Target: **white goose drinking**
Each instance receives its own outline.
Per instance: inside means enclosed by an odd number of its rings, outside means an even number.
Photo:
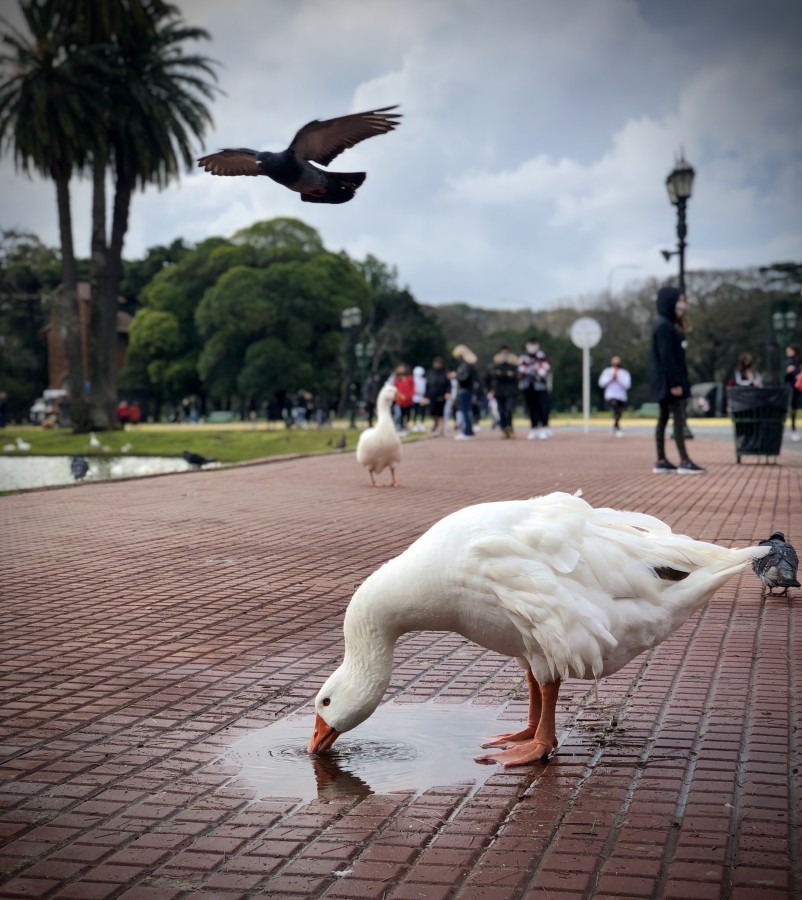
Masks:
[[[714,592],[752,560],[768,553],[768,546],[732,550],[674,533],[663,521],[644,514],[592,507],[577,495],[556,492],[536,499],[481,504],[460,510],[439,521],[402,553],[368,577],[351,599],[344,618],[345,660],[323,685],[315,700],[316,718],[309,753],[327,751],[339,735],[366,720],[379,704],[390,681],[394,643],[404,633],[420,630],[453,631],[493,651],[517,658],[527,673],[529,704],[528,724],[522,731],[495,736],[487,746],[507,748],[478,758],[510,766],[540,761],[557,747],[555,711],[560,683],[568,677],[593,680],[616,672],[638,654],[662,642],[707,602]]]
[[[374,476],[389,468],[392,476],[391,486],[396,487],[397,483],[395,471],[401,460],[401,442],[394,426],[391,409],[396,396],[396,388],[387,384],[379,393],[377,400],[377,421],[376,425],[363,431],[360,435],[356,450],[356,459],[358,463],[368,469],[372,487],[378,486]]]

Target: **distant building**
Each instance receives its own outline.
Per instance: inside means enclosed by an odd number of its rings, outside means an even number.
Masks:
[[[48,366],[48,386],[52,389],[66,388],[69,373],[65,345],[57,311],[51,308],[46,330]],[[89,282],[81,281],[77,286],[78,313],[80,326],[83,383],[89,380],[89,327],[91,312],[91,286]],[[117,313],[117,354],[118,370],[122,369],[125,363],[128,346],[128,333],[133,316],[121,309]],[[119,297],[118,302],[123,303],[125,298]]]

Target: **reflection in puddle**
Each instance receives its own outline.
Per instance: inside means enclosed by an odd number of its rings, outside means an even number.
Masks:
[[[17,490],[72,484],[76,481],[70,469],[72,456],[28,456],[22,457],[0,456],[0,490]],[[90,468],[84,482],[99,481],[158,474],[189,471],[194,468],[181,457],[134,456],[106,457],[86,456]],[[219,467],[220,463],[209,463],[204,469]]]
[[[498,766],[477,764],[473,758],[480,752],[484,736],[509,728],[497,718],[503,708],[446,704],[431,701],[421,704],[385,703],[366,721],[353,731],[339,737],[332,750],[325,754],[309,755],[306,750],[313,726],[313,715],[292,716],[252,733],[232,747],[229,755],[242,769],[240,777],[253,787],[256,797],[291,797],[306,801],[316,798],[356,797],[375,792],[422,791],[431,787],[465,783],[481,784],[499,770]]]

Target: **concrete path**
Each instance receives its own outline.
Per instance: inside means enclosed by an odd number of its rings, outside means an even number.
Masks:
[[[352,453],[1,497],[0,636],[0,897],[149,900],[160,898],[492,898],[695,898],[699,900],[777,900],[802,894],[800,755],[802,730],[802,597],[763,599],[755,575],[745,571],[667,641],[600,684],[598,700],[588,683],[571,681],[562,690],[558,718],[560,750],[551,763],[513,771],[483,767],[424,786],[425,754],[406,787],[376,792],[365,772],[315,767],[316,795],[305,801],[289,776],[282,796],[257,792],[231,748],[258,729],[302,715],[305,727],[292,765],[314,767],[302,750],[312,725],[311,700],[342,655],[341,618],[355,585],[444,515],[467,504],[581,488],[590,503],[645,511],[698,538],[742,547],[780,527],[802,548],[802,455],[784,452],[778,465],[734,464],[733,446],[697,435],[692,454],[709,471],[701,477],[652,476],[652,438],[559,430],[551,441],[504,441],[484,430],[475,441],[433,440],[407,446],[398,489],[372,489]],[[525,717],[525,682],[517,665],[450,634],[405,635],[396,646],[393,722],[424,700],[518,720]],[[465,728],[449,753],[470,761],[482,742],[465,715]]]

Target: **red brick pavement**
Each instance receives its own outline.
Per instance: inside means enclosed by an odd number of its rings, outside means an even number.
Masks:
[[[431,441],[407,447],[398,490],[373,490],[350,454],[0,497],[3,549],[0,570],[0,686],[2,693],[0,897],[135,899],[275,897],[412,898],[717,898],[776,900],[802,892],[799,759],[802,716],[802,598],[761,600],[759,584],[749,571],[733,581],[670,639],[602,683],[599,703],[586,682],[566,683],[559,712],[560,752],[548,766],[499,771],[478,787],[446,784],[423,791],[319,797],[310,802],[255,797],[223,754],[237,739],[290,713],[309,712],[316,690],[341,657],[341,617],[354,585],[447,512],[474,502],[581,488],[591,503],[643,510],[698,538],[743,545],[780,527],[798,539],[802,532],[802,456],[783,456],[779,466],[735,465],[729,444],[696,439],[693,454],[709,471],[703,477],[651,476],[652,441],[644,435],[613,441],[608,435],[559,432],[551,442],[503,441],[484,431],[475,442]],[[515,664],[449,634],[413,634],[399,641],[391,695],[512,705],[516,715],[524,711],[522,674]]]

